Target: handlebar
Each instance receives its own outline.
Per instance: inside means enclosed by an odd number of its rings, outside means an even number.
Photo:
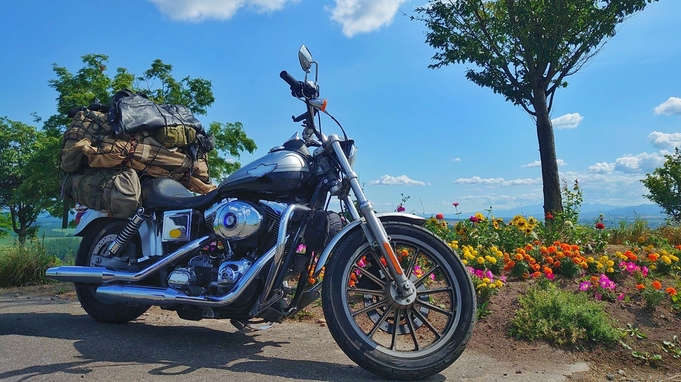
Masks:
[[[301,94],[302,86],[302,82],[298,81],[286,71],[284,70],[280,72],[280,78],[281,78],[290,85],[291,90],[293,95],[297,97]]]

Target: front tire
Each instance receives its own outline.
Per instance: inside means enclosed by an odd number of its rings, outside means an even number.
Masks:
[[[139,317],[149,309],[150,305],[129,305],[124,303],[111,301],[97,296],[95,291],[100,284],[90,284],[76,283],[75,287],[77,295],[82,307],[91,317],[100,322],[120,324],[126,323]],[[86,231],[80,244],[76,258],[75,265],[82,266],[97,266],[93,260],[96,256],[104,255],[108,249],[109,245],[126,225],[128,221],[107,219],[99,222]]]
[[[383,257],[377,250],[372,249],[361,229],[349,234],[334,252],[325,272],[322,298],[324,314],[332,336],[346,355],[363,368],[384,378],[406,380],[421,379],[437,373],[449,366],[461,355],[472,333],[476,314],[475,291],[469,275],[460,259],[442,240],[421,227],[404,223],[390,222],[383,224],[407,277],[413,282],[417,292],[416,299],[409,303],[395,296]]]

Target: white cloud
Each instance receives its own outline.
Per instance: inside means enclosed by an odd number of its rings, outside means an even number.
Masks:
[[[571,114],[566,114],[557,118],[556,118],[551,121],[555,129],[569,129],[576,128],[580,123],[585,118],[578,113],[569,113]]]
[[[272,12],[282,9],[287,2],[295,2],[299,0],[148,0],[157,5],[160,11],[173,19],[183,21],[202,21],[208,19],[216,19],[223,20],[231,18],[240,8],[248,6],[254,8],[259,12]]]
[[[616,159],[614,166],[614,171],[620,171],[626,174],[643,174],[652,172],[656,168],[661,166],[665,162],[664,153],[654,153],[650,154],[646,153],[640,153],[642,154],[632,155],[628,154]]]
[[[656,115],[665,114],[681,114],[681,98],[674,97],[670,97],[668,100],[659,105],[653,109]]]
[[[459,184],[478,184],[483,185],[506,186],[521,186],[541,184],[541,178],[537,178],[533,179],[532,178],[518,179],[506,180],[502,178],[483,178],[476,176],[469,178],[460,178],[455,180],[454,183]]]
[[[376,180],[369,181],[369,184],[378,185],[411,185],[424,186],[428,184],[421,181],[410,179],[407,175],[402,175],[394,177],[386,174],[381,177],[380,179]]]
[[[538,160],[527,164],[526,164],[519,166],[522,168],[526,168],[541,167],[541,161]],[[563,160],[561,159],[557,159],[557,163],[558,167],[560,167],[568,164]]]
[[[661,149],[667,149],[672,150],[677,147],[681,147],[681,133],[677,132],[669,134],[656,131],[651,132],[647,138],[650,143],[656,148]]]
[[[461,160],[461,158],[457,157],[458,158],[454,158],[453,157],[452,162],[460,162]]]
[[[615,169],[615,163],[599,162],[594,165],[590,166],[587,171],[590,173],[605,174],[612,173]]]
[[[335,0],[335,6],[331,11],[331,19],[342,24],[343,35],[351,37],[359,33],[367,33],[380,28],[381,26],[390,24],[400,5],[409,0]]]

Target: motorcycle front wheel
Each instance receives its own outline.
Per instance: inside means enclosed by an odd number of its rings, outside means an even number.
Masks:
[[[475,291],[469,275],[460,259],[442,240],[421,227],[404,223],[384,223],[392,246],[405,272],[416,288],[416,298],[409,302],[398,295],[395,284],[387,270],[385,260],[377,249],[372,248],[361,229],[352,233],[339,244],[325,270],[322,299],[324,313],[330,332],[343,352],[361,367],[384,378],[406,380],[420,379],[436,374],[450,365],[461,355],[473,331],[476,309]]]

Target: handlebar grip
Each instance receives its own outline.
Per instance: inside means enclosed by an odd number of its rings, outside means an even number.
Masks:
[[[285,70],[280,72],[280,78],[281,78],[291,86],[291,90],[293,91],[297,91],[299,90],[301,86],[299,81],[298,81],[286,71]]]

